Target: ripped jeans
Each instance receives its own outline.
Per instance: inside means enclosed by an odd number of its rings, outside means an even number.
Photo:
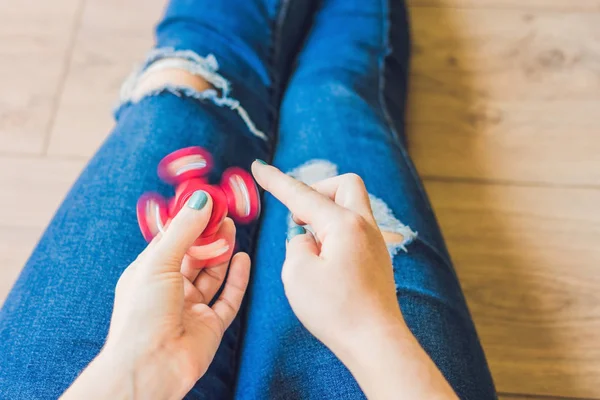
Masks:
[[[406,9],[400,0],[219,0],[171,0],[157,29],[156,47],[145,64],[124,84],[115,129],[84,170],[52,220],[0,312],[0,399],[45,399],[58,397],[101,349],[108,331],[115,285],[122,272],[145,246],[136,221],[135,202],[144,191],[154,190],[170,196],[169,188],[158,180],[155,167],[165,154],[195,144],[209,149],[214,157],[213,180],[228,166],[248,167],[255,158],[265,159],[307,183],[350,171],[364,178],[377,220],[383,232],[400,234],[403,239],[388,245],[394,268],[398,300],[409,327],[462,399],[495,399],[493,383],[467,306],[433,213],[405,147],[404,118],[409,49]],[[346,368],[300,324],[287,303],[280,277],[289,218],[287,210],[270,196],[265,196],[260,223],[238,228],[238,249],[251,252],[254,266],[244,309],[228,330],[211,367],[186,398],[288,399],[361,398],[365,397]],[[149,72],[171,68],[202,76],[214,88],[198,91],[185,85],[165,84],[139,95],[135,90]]]

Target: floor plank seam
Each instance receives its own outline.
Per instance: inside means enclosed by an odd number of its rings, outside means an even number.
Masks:
[[[600,400],[600,398],[582,397],[573,397],[552,395],[534,394],[523,393],[505,392],[498,392],[497,394],[500,396],[504,396],[525,399],[531,399],[554,400]]]
[[[571,189],[596,190],[600,190],[600,184],[596,185],[592,184],[577,184],[559,183],[547,182],[525,181],[518,181],[498,179],[473,178],[469,177],[451,177],[431,175],[420,175],[422,180],[426,182],[458,183],[473,184],[481,184],[499,186],[528,187],[527,188],[535,187],[542,188]]]
[[[9,159],[17,159],[38,160],[61,161],[75,161],[84,162],[90,159],[90,156],[66,155],[56,155],[50,154],[30,153],[8,152],[0,152],[0,158]]]
[[[56,118],[63,94],[70,69],[73,55],[78,35],[82,25],[83,13],[85,9],[86,0],[80,0],[76,10],[73,25],[71,28],[69,40],[63,57],[64,61],[63,67],[59,76],[58,82],[52,104],[50,118],[47,125],[41,149],[41,155],[46,156],[50,145],[52,132],[56,121]]]
[[[580,8],[566,9],[546,7],[547,8],[532,6],[534,7],[488,5],[483,7],[481,6],[452,6],[429,4],[409,4],[409,9],[433,9],[437,10],[476,11],[519,11],[531,13],[532,12],[538,12],[562,14],[568,13],[569,14],[600,14],[600,8],[586,8],[584,7]]]

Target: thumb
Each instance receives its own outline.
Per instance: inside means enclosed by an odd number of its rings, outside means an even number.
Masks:
[[[301,226],[294,226],[289,230],[287,238],[287,244],[286,259],[291,259],[299,257],[314,256],[318,256],[320,252],[319,246],[315,238],[312,233]]]
[[[314,236],[302,226],[296,226],[291,228],[288,234],[286,256],[281,273],[281,277],[285,290],[296,281],[297,274],[311,265],[317,260],[320,250]]]
[[[186,204],[172,220],[162,238],[157,244],[154,259],[159,268],[169,271],[179,271],[181,267],[181,263],[185,255],[188,250],[205,229],[211,217],[213,203],[209,194],[200,190],[194,192]]]

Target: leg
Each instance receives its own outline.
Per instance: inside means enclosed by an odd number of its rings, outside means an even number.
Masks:
[[[410,328],[462,399],[490,399],[495,397],[492,380],[459,284],[427,198],[403,145],[403,117],[408,59],[408,31],[404,6],[400,0],[376,1],[324,0],[286,92],[281,109],[279,143],[273,164],[309,183],[341,173],[354,172],[362,176],[371,195],[371,204],[378,223],[387,238],[389,251],[393,261],[398,300]],[[359,398],[363,396],[354,380],[340,362],[305,330],[294,316],[285,298],[280,277],[289,217],[283,206],[269,196],[266,200],[254,272],[249,295],[249,306],[242,348],[237,390],[238,398],[279,398],[284,399]]]
[[[32,255],[0,313],[0,384],[3,399],[57,398],[102,347],[108,327],[115,285],[122,271],[145,246],[136,221],[135,203],[144,191],[155,190],[172,194],[156,177],[156,167],[161,158],[173,150],[193,145],[205,146],[213,153],[215,160],[214,180],[227,166],[236,165],[247,168],[255,157],[270,158],[275,107],[272,94],[279,77],[271,49],[301,41],[293,35],[284,44],[274,32],[288,12],[278,2],[260,1],[245,2],[172,0],[157,33],[157,50],[151,56],[142,71],[132,76],[122,93],[123,103],[117,113],[118,120],[115,129],[84,171],[60,208]],[[221,398],[230,396],[240,322],[235,322],[227,334],[211,369],[190,394],[189,398]],[[238,247],[246,251],[252,248],[254,226],[239,228]],[[307,13],[294,13],[295,24],[308,17]],[[280,57],[276,64],[286,65],[287,61]],[[217,72],[215,60],[221,64]]]

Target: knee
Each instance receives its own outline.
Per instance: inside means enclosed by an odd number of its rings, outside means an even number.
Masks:
[[[130,102],[135,103],[147,96],[163,91],[172,91],[190,94],[194,97],[207,97],[209,93],[221,96],[227,96],[230,89],[229,82],[218,74],[219,65],[213,55],[203,57],[191,51],[167,49],[155,49],[149,54],[147,59],[141,67],[132,73],[122,86],[120,96],[122,102]]]
[[[212,54],[203,57],[189,50],[176,50],[168,48],[154,49],[149,55],[145,63],[124,82],[120,94],[120,106],[127,104],[134,104],[146,97],[166,92],[182,97],[186,97],[202,101],[209,101],[220,107],[226,107],[236,112],[254,136],[264,141],[268,140],[267,135],[257,128],[246,109],[241,105],[239,100],[231,97],[231,86],[229,81],[219,74],[219,64]]]
[[[397,245],[401,244],[405,242],[405,236],[400,233],[395,232],[391,231],[381,231],[383,237],[387,245]]]
[[[193,73],[186,69],[181,65],[185,60],[174,58],[166,58],[158,61],[142,73],[137,80],[131,90],[131,101],[136,102],[149,94],[167,87],[173,87],[186,88],[198,92],[203,92],[210,89],[216,88],[202,76]]]
[[[390,256],[393,257],[401,250],[407,252],[406,246],[410,244],[418,236],[417,232],[413,231],[410,227],[399,220],[388,205],[384,200],[369,193],[369,200],[373,216],[382,235],[386,243]],[[313,159],[289,171],[288,174],[298,180],[310,185],[320,181],[334,177],[339,175],[338,166],[330,161],[322,159]],[[291,229],[296,226],[291,216],[288,222],[288,228]]]

